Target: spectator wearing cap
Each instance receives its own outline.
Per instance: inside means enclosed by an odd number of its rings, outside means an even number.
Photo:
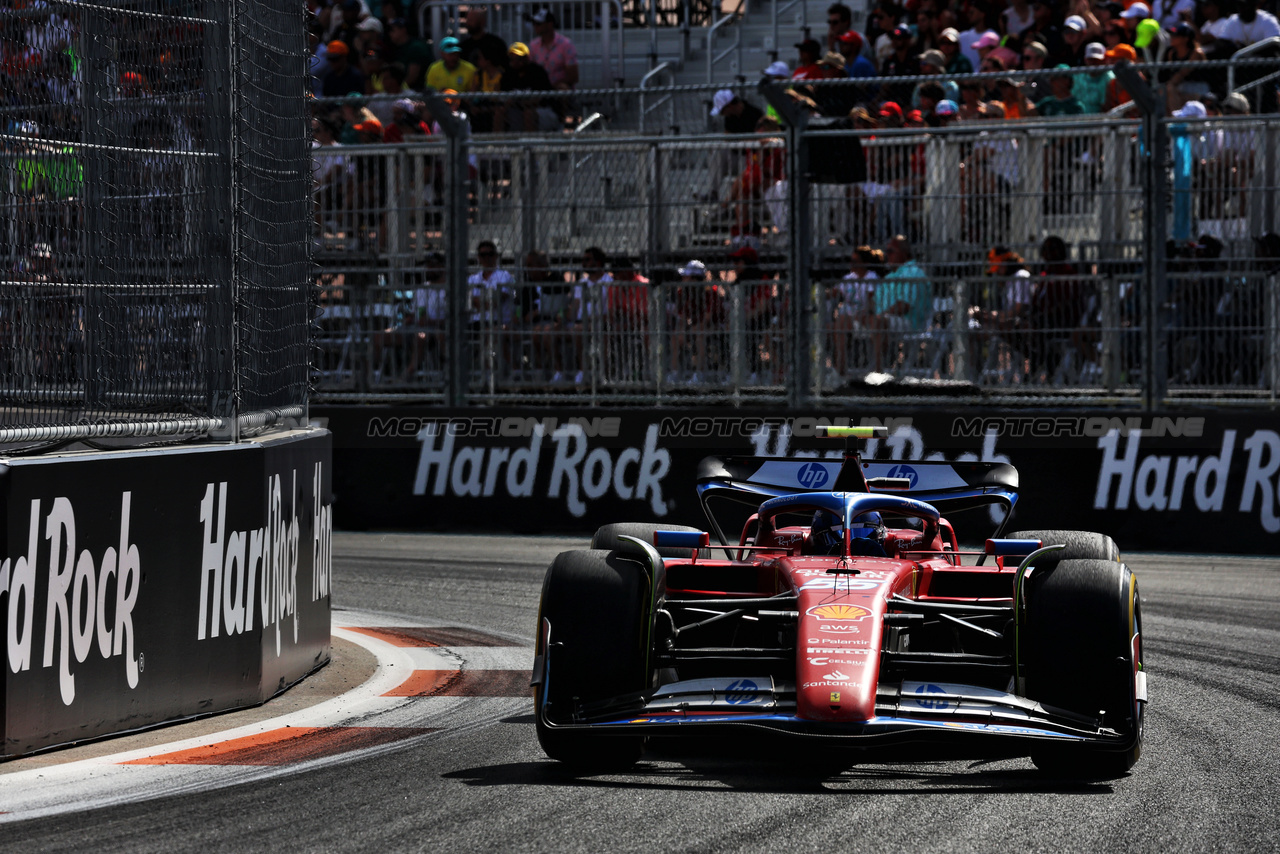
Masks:
[[[509,131],[552,131],[561,126],[561,119],[546,98],[525,96],[514,98],[501,102],[494,112],[494,127],[498,132]],[[531,47],[521,42],[514,42],[507,48],[507,66],[500,83],[500,91],[514,93],[552,92],[553,87],[546,70],[531,59]]]
[[[1064,20],[1061,32],[1061,43],[1057,52],[1050,55],[1054,65],[1066,64],[1072,67],[1077,67],[1083,65],[1085,47],[1088,42],[1087,29],[1087,23],[1081,15],[1070,15]]]
[[[828,28],[826,39],[826,51],[838,51],[838,43],[841,36],[847,32],[851,32],[852,16],[852,10],[842,2],[838,2],[831,5],[827,10]]]
[[[418,103],[408,98],[401,98],[392,103],[390,124],[384,124],[384,130],[383,141],[387,143],[397,143],[404,142],[407,137],[430,136],[430,129],[422,120],[418,112]]]
[[[470,7],[466,13],[464,20],[464,25],[467,31],[467,38],[461,41],[461,58],[480,68],[479,58],[486,49],[489,57],[505,57],[509,45],[500,37],[487,31],[487,11],[482,7]]]
[[[808,39],[795,45],[798,52],[798,59],[797,66],[792,75],[792,80],[812,80],[825,79],[826,73],[818,64],[822,54],[820,45],[816,40]]]
[[[1102,43],[1092,42],[1085,47],[1084,62],[1089,71],[1082,74],[1077,74],[1073,77],[1072,94],[1081,104],[1085,113],[1094,114],[1102,112],[1106,101],[1107,88],[1115,76],[1108,66],[1105,56],[1106,52]]]
[[[446,37],[439,42],[441,58],[428,68],[426,76],[426,85],[438,91],[449,89],[462,93],[474,91],[478,83],[478,70],[474,65],[462,59],[460,42],[455,37]]]
[[[529,45],[530,59],[545,69],[554,89],[561,90],[573,90],[579,82],[579,71],[576,47],[571,39],[557,31],[557,19],[548,9],[540,9],[529,17],[537,37]]]
[[[712,332],[722,332],[724,327],[724,302],[717,285],[710,283],[706,264],[694,258],[677,269],[682,284],[668,291],[672,296],[667,305],[670,334],[670,372],[667,378],[669,384],[683,380],[693,383],[701,383],[704,379],[702,373],[708,366],[708,340]],[[692,354],[686,352],[687,348],[693,350]]]
[[[958,102],[960,98],[959,87],[955,82],[944,77],[946,60],[939,50],[929,50],[920,55],[921,74],[929,76],[938,76],[938,80],[925,82],[917,85],[911,99],[913,106],[921,108],[926,114],[932,110],[921,103],[922,87],[929,85],[937,86],[941,94],[933,98],[934,103],[944,99],[949,99]]]
[[[839,36],[837,40],[837,49],[844,58],[844,69],[847,76],[851,78],[869,78],[877,76],[877,71],[874,64],[863,54],[864,39],[857,31],[849,30]]]
[[[934,109],[931,121],[928,116],[926,119],[930,125],[936,127],[945,127],[950,125],[956,121],[959,117],[959,106],[957,102],[949,99],[944,99],[938,103]]]
[[[1006,70],[1002,59],[999,66],[994,68],[990,65],[986,61],[993,51],[1000,46],[1001,40],[999,35],[993,32],[987,32],[973,42],[971,47],[978,57],[975,65],[981,73],[988,73]]]
[[[813,98],[823,116],[832,117],[844,117],[859,100],[859,91],[852,86],[828,87],[814,87]],[[817,63],[823,70],[827,79],[847,79],[844,64],[844,56],[835,52],[829,52]]]
[[[1173,178],[1172,185],[1172,204],[1173,210],[1171,233],[1174,240],[1184,242],[1190,239],[1192,227],[1192,186],[1196,165],[1200,159],[1197,149],[1201,128],[1199,124],[1189,127],[1181,123],[1170,125],[1169,131],[1172,143]],[[1206,118],[1207,112],[1199,100],[1190,100],[1172,113],[1173,118],[1198,120]]]
[[[1120,83],[1118,79],[1114,79],[1108,84],[1106,101],[1104,105],[1104,112],[1108,112],[1123,104],[1132,103],[1132,98]],[[1133,63],[1137,63],[1137,53],[1131,45],[1123,43],[1107,50],[1105,55],[1106,61],[1109,65],[1114,65],[1122,59]]]
[[[938,49],[943,55],[946,60],[945,71],[951,75],[960,75],[972,73],[974,68],[973,64],[960,48],[958,31],[953,28],[945,28],[938,35]]]
[[[1085,111],[1083,106],[1073,93],[1074,86],[1069,66],[1060,63],[1050,75],[1050,95],[1037,102],[1037,108],[1041,116],[1049,117],[1069,115],[1082,115]]]
[[[715,93],[710,113],[712,117],[720,116],[723,120],[725,133],[738,134],[754,133],[757,122],[765,115],[761,110],[735,94],[732,90],[722,89]]]
[[[999,99],[1004,105],[1005,117],[1009,119],[1018,119],[1034,117],[1040,115],[1035,104],[1025,93],[1019,82],[1011,78],[1000,78],[997,84]]]
[[[878,69],[883,60],[892,50],[890,34],[895,28],[904,23],[904,10],[890,0],[882,0],[869,16],[866,32],[867,40],[872,46],[872,58]]]
[[[1137,45],[1138,27],[1141,22],[1150,18],[1150,10],[1146,3],[1140,0],[1128,6],[1120,15],[1120,21],[1128,34],[1127,42],[1141,48]]]
[[[350,49],[344,41],[334,40],[327,45],[328,70],[322,80],[322,94],[326,97],[341,97],[352,93],[363,94],[365,89],[364,75],[350,63]]]
[[[1168,111],[1176,110],[1189,100],[1197,99],[1211,91],[1207,73],[1202,67],[1197,68],[1195,64],[1204,62],[1207,57],[1197,41],[1195,30],[1190,24],[1183,22],[1165,28],[1169,39],[1169,47],[1164,56],[1164,62],[1192,63],[1176,69],[1159,69],[1156,80],[1165,84],[1166,102]]]
[[[914,49],[914,40],[910,30],[905,26],[898,26],[889,34],[894,51],[882,61],[880,71],[881,77],[896,77],[919,76],[921,72],[919,56]],[[911,83],[883,85],[880,94],[881,98],[900,103],[909,101],[912,89]]]
[[[1020,65],[1023,71],[1042,71],[1045,67],[1045,63],[1048,53],[1047,48],[1039,42],[1032,41],[1025,44],[1020,55]],[[1032,102],[1036,102],[1049,94],[1048,77],[1042,75],[1020,78],[1020,88],[1024,96]]]
[[[405,85],[412,90],[421,90],[424,84],[424,76],[432,61],[431,49],[424,41],[411,37],[407,22],[402,18],[390,20],[387,30],[388,39],[387,56],[390,63],[403,65],[405,72]]]

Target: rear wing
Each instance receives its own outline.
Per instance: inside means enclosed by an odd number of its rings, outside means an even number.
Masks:
[[[861,461],[856,458],[794,458],[727,456],[709,456],[700,461],[697,474],[697,490],[705,515],[722,543],[730,544],[709,506],[711,501],[724,500],[755,506],[770,498],[807,492],[860,491],[899,494],[933,505],[944,515],[994,503],[1005,506],[1007,521],[1017,500],[1019,478],[1017,470],[1009,464],[989,462],[909,461]],[[841,470],[846,466],[860,465],[860,474]],[[993,536],[998,538],[1004,527],[1003,520]]]

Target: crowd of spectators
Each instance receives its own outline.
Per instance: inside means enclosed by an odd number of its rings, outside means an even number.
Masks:
[[[431,121],[421,94],[429,89],[457,97],[458,111],[474,133],[548,131],[564,128],[574,120],[572,100],[526,93],[572,92],[579,80],[576,48],[572,40],[559,31],[556,16],[546,8],[536,8],[524,17],[534,36],[528,41],[507,41],[489,30],[485,7],[470,7],[462,20],[467,37],[446,36],[433,46],[417,33],[398,2],[384,2],[375,9],[363,0],[342,0],[328,5],[311,2],[309,24],[311,88],[316,96],[332,99],[349,97],[368,102],[373,115],[364,143],[403,141],[408,130],[431,132]],[[336,122],[338,110],[331,103],[316,109],[323,121]],[[403,107],[406,114],[398,133],[392,130],[394,108]],[[511,98],[468,98],[473,94],[492,94],[511,92]]]
[[[869,117],[871,125],[937,127],[994,115],[1008,119],[1096,114],[1111,111],[1132,101],[1110,67],[1119,62],[1170,64],[1153,75],[1165,88],[1168,114],[1174,114],[1191,100],[1203,105],[1210,115],[1229,95],[1225,69],[1195,67],[1207,59],[1226,59],[1242,48],[1280,34],[1277,17],[1259,7],[1259,0],[1154,0],[1151,6],[1139,0],[908,0],[880,0],[868,16],[864,33],[853,30],[851,9],[842,2],[829,6],[826,40],[808,39],[796,44],[794,65],[776,61],[763,73],[791,83],[790,93],[817,114],[835,117],[849,115],[850,104]],[[812,85],[816,81],[854,79],[859,83],[840,87]],[[922,76],[938,79],[918,83],[876,79]],[[1275,106],[1274,92],[1262,97],[1267,109]],[[1236,83],[1249,79],[1249,71],[1241,70]],[[972,74],[999,75],[989,79],[964,77]]]

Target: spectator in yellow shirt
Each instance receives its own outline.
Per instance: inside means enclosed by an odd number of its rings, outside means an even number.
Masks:
[[[426,86],[442,92],[446,89],[453,89],[459,92],[470,92],[476,89],[478,76],[476,67],[461,58],[461,45],[455,37],[445,37],[440,43],[442,58],[431,65],[427,71]]]

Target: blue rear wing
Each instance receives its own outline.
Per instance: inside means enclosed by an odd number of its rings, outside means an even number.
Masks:
[[[699,465],[697,480],[699,499],[714,531],[723,543],[730,543],[709,506],[712,501],[724,500],[755,506],[770,498],[816,492],[849,491],[852,483],[862,482],[866,492],[900,495],[935,506],[943,515],[990,504],[1003,505],[1007,521],[1017,500],[1018,472],[1013,466],[1004,463],[935,461],[886,462],[836,459],[712,456],[703,459]],[[857,478],[842,469],[847,465],[861,467]],[[1003,520],[993,537],[997,539],[1004,526]]]

